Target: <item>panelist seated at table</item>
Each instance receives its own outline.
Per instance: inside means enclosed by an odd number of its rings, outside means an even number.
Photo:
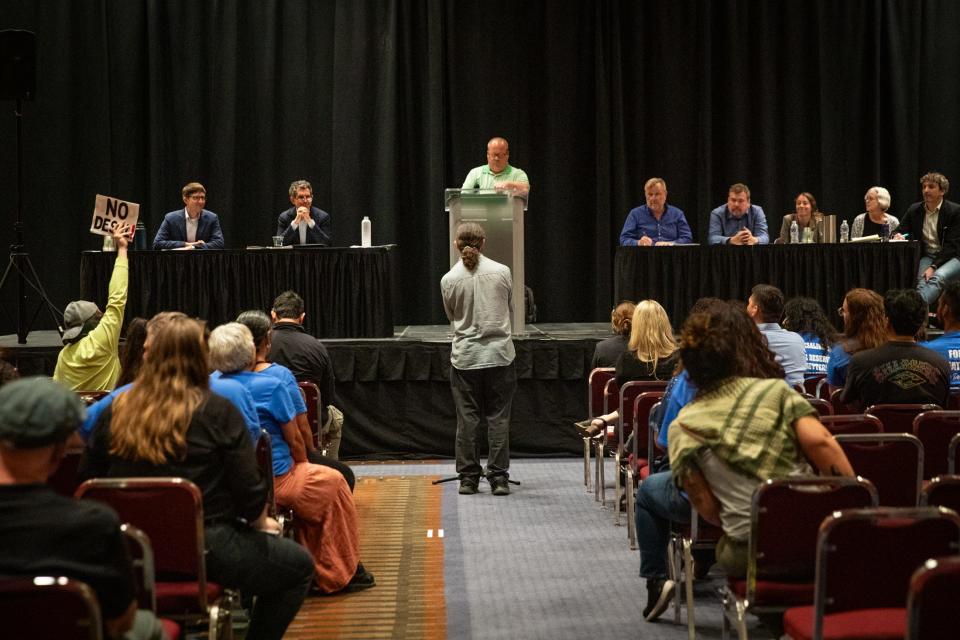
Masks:
[[[899,222],[898,218],[888,213],[891,202],[890,192],[885,188],[880,186],[874,186],[867,190],[864,199],[866,212],[856,216],[851,227],[850,240],[873,235],[881,235],[883,223],[889,224],[889,231],[897,229]]]
[[[476,167],[469,172],[462,185],[462,189],[500,189],[510,191],[518,196],[525,197],[529,194],[530,186],[528,176],[523,170],[509,164],[509,144],[503,137],[494,137],[487,142],[487,164]]]
[[[682,210],[666,203],[668,191],[665,182],[662,178],[652,177],[645,182],[644,189],[646,204],[633,208],[627,216],[620,235],[620,246],[644,246],[682,244],[692,243],[692,236],[689,226]]]
[[[768,227],[763,209],[759,206],[751,204],[749,188],[745,184],[735,183],[728,189],[728,200],[726,204],[716,208],[710,213],[709,232],[709,244],[714,245],[719,244],[752,245],[769,243]]]
[[[307,180],[296,180],[289,186],[289,198],[293,206],[280,214],[278,218],[276,235],[283,236],[283,245],[300,245],[311,244],[325,246],[330,246],[332,242],[332,223],[330,214],[312,205],[313,197],[312,185]]]
[[[183,186],[182,195],[185,208],[167,213],[155,237],[153,244],[153,250],[170,249],[190,250],[199,249],[224,249],[224,240],[218,217],[215,213],[204,208],[206,201],[206,192],[204,186],[196,181]]]
[[[793,221],[798,224],[798,243],[818,243],[823,241],[822,228],[818,223],[819,213],[814,196],[808,192],[802,192],[795,197],[795,212],[784,216],[780,233],[779,239],[782,244],[791,244],[791,228]]]

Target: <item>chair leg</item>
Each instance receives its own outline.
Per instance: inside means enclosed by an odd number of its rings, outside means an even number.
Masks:
[[[692,542],[687,539],[683,539],[684,577],[685,589],[687,608],[687,616],[688,636],[689,640],[696,640],[695,627],[695,611],[693,593],[693,569]]]
[[[634,481],[635,472],[632,465],[628,465],[626,482],[626,515],[629,546],[631,550],[637,550],[637,543],[635,527],[635,507],[636,491]]]
[[[620,499],[623,491],[620,472],[621,466],[621,453],[618,446],[615,452],[614,457],[615,490],[614,497],[614,526],[620,526]]]
[[[594,462],[594,495],[596,503],[600,501],[600,488],[601,484],[600,477],[602,463],[603,461],[599,454],[599,442],[595,439],[591,439],[591,446],[593,450]]]
[[[590,474],[590,437],[583,437],[584,475],[584,483],[586,488],[586,492],[590,493],[591,489]]]
[[[667,551],[667,563],[668,575],[671,581],[676,585],[679,583],[679,561],[677,555],[678,536],[671,535]],[[680,621],[681,598],[678,590],[675,585],[674,592],[673,604],[674,612],[674,623],[679,625]]]
[[[597,440],[597,451],[596,456],[600,474],[599,486],[601,507],[606,508],[605,495],[605,436]]]

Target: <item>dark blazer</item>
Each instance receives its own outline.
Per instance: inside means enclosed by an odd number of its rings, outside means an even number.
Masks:
[[[180,248],[184,246],[187,238],[186,232],[185,209],[180,209],[166,214],[153,242],[153,250]],[[224,240],[217,214],[210,211],[203,209],[199,218],[197,232],[197,240],[202,240],[205,244],[196,246],[200,249],[224,249]]]
[[[326,212],[315,207],[311,207],[311,215],[315,226],[307,229],[306,238],[308,244],[316,244],[326,246],[330,246],[332,242],[332,225],[331,216]],[[278,218],[278,226],[276,234],[284,236],[283,245],[300,245],[300,235],[299,228],[293,228],[291,224],[296,216],[296,207],[291,207],[280,214]]]
[[[941,245],[941,250],[931,265],[937,269],[951,259],[960,256],[960,204],[944,199],[941,206],[937,226],[937,232]],[[927,248],[922,236],[922,232],[925,213],[925,204],[921,201],[910,206],[901,218],[900,224],[895,231],[901,234],[909,234],[909,240],[917,240],[921,242],[923,254],[927,254]]]

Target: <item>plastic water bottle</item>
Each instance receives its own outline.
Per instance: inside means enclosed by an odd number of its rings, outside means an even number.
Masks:
[[[814,236],[812,228],[808,226],[803,230],[802,239],[802,243],[813,243],[813,236]]]
[[[103,236],[102,252],[115,252],[116,248],[112,236],[106,235],[108,236]]]
[[[846,220],[844,220],[840,228],[840,243],[847,243],[849,240],[849,228],[848,224]]]
[[[797,244],[799,239],[798,235],[799,233],[799,228],[795,219],[791,224],[790,229],[790,244]]]
[[[372,236],[371,222],[368,216],[364,216],[361,223],[361,247],[371,247],[371,234]]]
[[[890,234],[890,226],[888,222],[885,222],[880,225],[880,231],[881,241],[885,242],[889,240]]]

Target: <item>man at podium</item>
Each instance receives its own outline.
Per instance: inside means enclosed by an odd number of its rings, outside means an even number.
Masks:
[[[462,186],[463,189],[503,189],[512,191],[515,195],[526,196],[530,188],[528,177],[524,171],[509,164],[509,150],[508,143],[503,137],[494,137],[487,143],[487,164],[472,169],[467,176]]]

